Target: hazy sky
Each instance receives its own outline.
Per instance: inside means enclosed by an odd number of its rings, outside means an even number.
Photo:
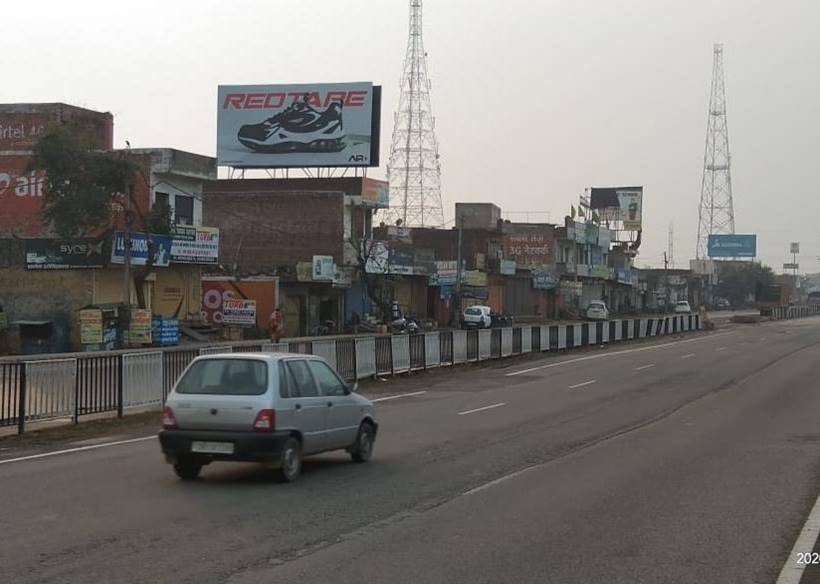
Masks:
[[[644,184],[644,238],[640,264],[660,265],[670,221],[674,222],[676,263],[682,266],[694,255],[713,43],[724,42],[733,186],[737,232],[757,233],[760,258],[777,268],[788,259],[788,241],[802,242],[801,268],[820,272],[820,202],[817,173],[820,137],[820,3],[816,0],[667,0],[528,1],[425,0],[424,26],[441,157],[445,217],[452,217],[454,201],[495,201],[505,212],[550,211],[552,221],[560,221],[585,187]],[[0,86],[1,102],[61,101],[114,113],[116,146],[128,139],[134,147],[174,147],[214,155],[217,84],[358,81],[370,80],[383,85],[382,161],[387,160],[407,32],[408,0],[286,1],[145,0],[135,4],[79,0],[3,3],[3,33],[0,37],[4,81]]]

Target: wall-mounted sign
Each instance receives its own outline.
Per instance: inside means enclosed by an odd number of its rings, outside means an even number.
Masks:
[[[230,298],[223,301],[222,314],[222,323],[226,325],[239,326],[255,326],[256,322],[256,301],[251,299]]]
[[[148,234],[141,232],[133,232],[131,236],[131,264],[137,266],[146,266],[150,247],[153,246],[154,266],[159,267],[166,267],[170,264],[172,243],[169,235]],[[111,263],[118,264],[124,264],[125,247],[124,240],[124,233],[116,230],[111,255]]]
[[[502,259],[500,262],[500,273],[503,275],[515,275],[516,271],[516,260],[506,260]]]
[[[103,268],[105,264],[104,250],[104,240],[100,239],[59,240],[47,239],[27,239],[25,241],[26,269],[31,270],[93,269]]]
[[[312,262],[312,280],[319,281],[332,282],[334,278],[335,268],[334,260],[332,256],[318,255],[314,255]]]
[[[217,265],[219,258],[219,229],[211,227],[176,225],[174,229],[171,244],[171,262],[176,263],[206,265]]]
[[[129,344],[150,344],[152,340],[152,314],[150,310],[144,309],[131,309],[131,318],[129,330]]]
[[[84,309],[79,311],[78,317],[80,328],[81,344],[99,344],[103,342],[103,315],[101,309]]]

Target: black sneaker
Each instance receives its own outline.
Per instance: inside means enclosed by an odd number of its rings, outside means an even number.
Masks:
[[[251,150],[262,153],[315,152],[338,152],[345,148],[342,118],[342,104],[337,102],[329,104],[325,110],[321,112],[310,106],[305,99],[292,104],[284,110],[258,124],[242,125],[237,136],[240,143]]]

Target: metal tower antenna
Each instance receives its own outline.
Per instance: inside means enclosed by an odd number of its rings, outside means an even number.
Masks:
[[[390,215],[393,220],[401,219],[404,225],[438,227],[444,223],[441,193],[438,145],[435,135],[435,124],[430,101],[430,84],[422,35],[422,0],[410,0],[410,14],[409,37],[400,88],[399,106],[395,114],[391,148],[387,171],[390,188]]]
[[[674,257],[674,226],[673,222],[670,222],[668,232],[668,247],[667,251],[668,259],[669,264],[674,268],[675,264]]]
[[[698,235],[696,257],[700,259],[708,257],[707,237],[711,234],[735,234],[735,226],[731,182],[730,163],[731,159],[729,147],[723,62],[723,44],[714,44],[713,68],[704,160],[704,165],[699,213]]]

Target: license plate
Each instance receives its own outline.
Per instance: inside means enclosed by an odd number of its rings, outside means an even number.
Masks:
[[[215,454],[234,454],[234,444],[229,442],[217,442],[193,441],[191,444],[191,452]]]

